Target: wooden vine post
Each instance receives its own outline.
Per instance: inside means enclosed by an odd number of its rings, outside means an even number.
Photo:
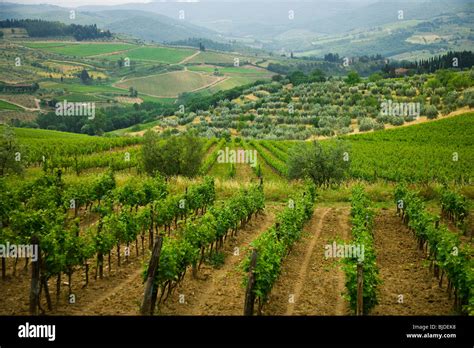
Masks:
[[[144,294],[144,299],[140,311],[142,315],[153,315],[158,289],[155,289],[155,285],[154,282],[156,273],[159,267],[159,261],[160,257],[163,238],[161,235],[159,235],[154,245],[152,254],[148,268]]]
[[[357,265],[357,300],[356,315],[359,316],[363,315],[363,264],[359,262]]]
[[[41,255],[41,251],[39,245],[39,240],[37,236],[33,236],[31,239],[31,244],[37,248],[37,256],[36,261],[32,261],[32,271],[30,291],[29,298],[29,307],[30,315],[38,315],[38,313],[40,302],[40,284],[41,286],[40,277]]]
[[[254,270],[256,266],[257,258],[257,251],[254,249],[252,253],[250,265],[249,270],[249,275],[248,282],[245,295],[244,312],[244,316],[251,316],[253,315],[255,299],[254,287],[255,285],[255,277]]]

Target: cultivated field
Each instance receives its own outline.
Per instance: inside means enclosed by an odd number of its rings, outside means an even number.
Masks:
[[[78,242],[91,243],[86,259],[72,265],[74,272],[54,273],[48,279],[51,307],[43,297],[41,307],[50,314],[71,315],[138,315],[143,298],[142,272],[149,259],[150,236],[144,214],[152,207],[165,220],[156,220],[155,239],[161,232],[165,241],[161,263],[177,253],[176,248],[190,247],[184,241],[209,240],[201,250],[201,265],[194,274],[192,262],[183,268],[175,268],[163,262],[158,307],[155,312],[162,315],[241,315],[244,309],[246,272],[252,249],[261,251],[256,265],[272,280],[257,279],[258,292],[255,310],[264,315],[349,315],[354,313],[353,275],[343,259],[326,257],[325,250],[335,242],[348,244],[364,240],[366,251],[364,289],[367,293],[367,315],[451,315],[470,310],[466,303],[470,286],[455,282],[465,279],[472,257],[467,246],[472,244],[472,202],[474,195],[470,181],[474,172],[469,129],[474,128],[472,112],[446,119],[418,125],[346,137],[344,141],[350,143],[351,172],[343,184],[317,188],[315,204],[309,199],[310,188],[302,182],[287,179],[287,161],[297,141],[255,141],[211,139],[205,141],[206,152],[200,176],[193,179],[174,177],[153,187],[167,187],[168,198],[154,198],[154,204],[135,200],[153,179],[139,172],[142,138],[100,138],[42,130],[15,129],[20,145],[24,147],[24,159],[28,164],[24,179],[12,175],[0,182],[5,188],[2,194],[14,199],[26,199],[25,212],[35,212],[34,197],[42,192],[41,156],[45,153],[51,164],[63,170],[64,199],[82,193],[80,206],[65,213],[66,235],[74,230],[74,215],[80,219]],[[0,305],[0,313],[16,315],[28,314],[28,292],[30,280],[23,270],[23,264],[7,260],[0,286],[2,293],[8,294]],[[401,194],[412,209],[426,209],[426,214],[439,214],[441,225],[425,236],[418,225],[405,224],[398,214],[396,201]],[[186,189],[197,208],[214,189],[216,197],[206,204],[215,207],[205,213],[188,211],[188,219],[174,222],[171,207]],[[93,192],[106,183],[108,166],[115,168],[113,197],[105,198],[117,208],[103,215],[87,205],[100,206]],[[230,150],[256,150],[258,154],[256,168],[247,163],[218,163],[218,151],[226,147]],[[462,252],[459,260],[444,259],[444,254],[433,255],[425,246],[437,242],[441,248],[458,247]],[[103,250],[91,238],[97,233],[98,221],[102,221],[104,233],[115,241]],[[300,221],[298,226],[291,225],[292,232],[279,242],[272,240],[276,224],[285,224]],[[455,209],[464,209],[449,201],[454,198],[466,202],[467,216],[461,223]],[[238,221],[234,228],[226,229],[224,220],[215,226],[212,219],[228,219]],[[131,225],[116,235],[117,219],[126,219]],[[264,199],[265,208],[252,205],[243,198],[251,194],[254,204]],[[14,212],[6,231],[17,232]],[[56,286],[61,274],[69,279],[65,286]],[[414,210],[403,210],[412,220],[419,219]],[[453,271],[449,262],[461,262],[462,267]],[[288,208],[290,198],[294,199],[299,210]],[[366,216],[371,220],[365,229],[359,226]],[[456,294],[461,300],[453,304],[448,294]],[[408,191],[396,182],[411,181]],[[72,293],[77,301],[72,306],[67,300]],[[458,161],[453,161],[451,152],[456,150],[459,155]],[[211,187],[204,175],[213,176],[214,182]],[[263,192],[254,186],[261,181],[263,177]],[[28,231],[21,229],[20,238],[26,238]],[[238,191],[244,188],[250,190],[242,197]],[[126,152],[131,155],[131,162],[124,161]],[[26,191],[30,184],[37,188],[34,192]],[[324,140],[322,146],[329,146],[332,140]],[[103,266],[96,261],[104,256]],[[427,145],[438,150],[426,151]],[[359,221],[358,208],[364,218]],[[15,192],[27,194],[21,198]],[[1,238],[11,238],[9,232]]]
[[[173,97],[177,98],[180,93],[193,91],[205,88],[216,83],[222,79],[214,76],[188,71],[177,71],[168,73],[152,76],[127,80],[117,83],[116,86],[121,88],[128,89],[129,87],[133,87],[142,93],[153,96],[162,97]]]

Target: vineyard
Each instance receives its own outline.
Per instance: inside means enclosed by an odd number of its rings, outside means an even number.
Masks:
[[[110,314],[115,302],[120,314],[230,314],[234,315],[319,314],[359,315],[396,314],[397,298],[388,299],[386,272],[386,247],[380,250],[382,241],[389,249],[394,236],[385,233],[386,208],[402,218],[393,222],[400,229],[408,228],[404,237],[424,280],[437,285],[430,289],[440,306],[423,307],[423,301],[404,314],[472,313],[474,280],[472,272],[472,194],[469,188],[472,172],[472,144],[469,131],[473,126],[471,113],[431,123],[361,135],[342,137],[349,145],[350,172],[347,184],[351,197],[327,201],[333,188],[316,187],[314,183],[289,180],[288,162],[297,154],[298,142],[212,138],[202,142],[203,159],[196,180],[146,175],[142,163],[143,137],[94,137],[51,131],[2,128],[15,139],[24,169],[22,181],[16,174],[1,178],[1,245],[33,245],[38,248],[36,256],[2,257],[2,290],[15,289],[16,295],[4,302],[5,307],[15,298],[23,298],[30,305],[16,308],[14,313],[82,313],[81,308],[101,314]],[[218,152],[226,150],[256,151],[258,160],[254,167],[250,163],[220,164]],[[389,183],[384,197],[393,197],[397,207],[375,195],[382,179]],[[351,255],[338,255],[340,245],[354,248]],[[305,282],[313,283],[309,276],[319,290],[314,293],[305,290]],[[232,293],[239,303],[223,301],[226,293]],[[118,279],[124,279],[134,290],[117,286]],[[434,185],[435,196],[427,196],[425,185]],[[324,251],[334,244],[334,254],[328,258]],[[115,295],[104,300],[104,292],[110,291]],[[417,278],[408,278],[414,290]],[[435,153],[431,151],[435,143],[441,146]],[[322,146],[330,146],[333,140],[326,140]],[[83,301],[90,298],[96,308]],[[208,301],[215,301],[215,305],[209,308]],[[399,294],[407,298],[417,294]],[[425,207],[427,197],[430,213]]]
[[[458,236],[439,223],[439,218],[430,214],[425,211],[423,201],[418,197],[416,192],[410,191],[403,185],[398,185],[394,194],[398,210],[404,223],[408,225],[413,232],[418,242],[418,247],[426,253],[426,257],[430,262],[430,269],[439,280],[440,288],[443,281],[443,276],[446,275],[448,284],[447,291],[450,297],[454,292],[454,306],[459,309],[463,309],[467,312],[472,313],[472,306],[474,302],[474,296],[473,291],[474,287],[472,250],[472,246],[465,244],[461,244]]]
[[[457,117],[449,118],[426,124],[387,130],[366,134],[360,134],[342,137],[350,146],[347,156],[351,162],[350,177],[370,181],[375,181],[379,179],[394,181],[404,180],[412,182],[449,181],[455,181],[459,183],[471,183],[472,177],[474,160],[473,155],[474,151],[470,131],[474,126],[474,116],[471,112]],[[298,142],[284,141],[257,141],[253,140],[248,143],[255,148],[265,163],[281,176],[287,176],[287,163],[292,147]],[[321,144],[331,144],[329,140]]]
[[[320,141],[320,147],[311,147],[309,142],[232,137],[204,138],[117,136],[98,137],[46,130],[2,127],[4,153],[8,156],[0,183],[0,243],[2,247],[0,291],[8,295],[0,302],[0,314],[198,315],[473,315],[473,257],[472,178],[474,160],[472,143],[473,113],[469,112],[427,123],[361,134],[345,135]],[[310,148],[328,159],[315,171],[324,177],[320,182],[311,170],[307,178],[293,179],[296,159]],[[160,173],[156,168],[182,171],[185,157],[195,161],[193,177],[168,172]],[[345,174],[336,180],[330,175],[339,170]],[[153,167],[164,159],[168,167]]]
[[[269,2],[265,0],[198,1],[194,0],[162,1],[33,1],[14,0],[0,5],[0,346],[91,345],[191,344],[196,345],[320,345],[374,346],[423,345],[472,346],[474,305],[474,8],[469,0],[365,0]]]

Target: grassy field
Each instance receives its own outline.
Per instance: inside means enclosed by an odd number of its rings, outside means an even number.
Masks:
[[[65,97],[63,98],[68,100],[66,101],[73,102],[97,102],[104,101],[103,99],[94,95],[79,93],[74,93],[63,96]]]
[[[70,44],[55,42],[48,42],[44,43],[28,43],[24,45],[28,47],[36,48],[63,55],[85,57],[109,53],[126,50],[136,47],[136,46],[130,44],[120,43],[92,43]]]
[[[2,100],[0,100],[0,110],[22,110],[22,108],[18,106],[7,102]]]
[[[140,95],[139,93],[139,99],[140,97],[143,101],[156,102],[164,104],[173,104],[176,100],[176,98],[164,98],[154,97],[146,95]]]
[[[199,64],[206,63],[210,64],[217,63],[229,63],[233,64],[234,60],[234,57],[239,57],[241,61],[242,60],[240,56],[236,55],[220,53],[207,51],[201,53],[189,60],[189,63],[201,63]]]
[[[111,86],[105,85],[85,85],[78,83],[61,83],[50,81],[41,84],[41,88],[56,89],[62,89],[69,92],[74,93],[93,93],[108,92],[123,93],[123,91],[117,88]]]
[[[192,66],[188,67],[189,70],[194,71],[203,72],[214,73],[215,69],[217,69],[219,73],[225,74],[236,75],[260,75],[265,76],[269,74],[268,71],[251,67],[231,67],[207,66],[203,66],[197,65],[199,66]]]
[[[53,139],[65,139],[84,140],[91,139],[91,137],[87,135],[57,131],[49,130],[38,129],[22,128],[14,128],[14,131],[20,142],[22,139],[27,140],[39,139],[38,140],[55,138]],[[0,130],[4,131],[3,130],[3,126],[0,126]]]
[[[177,71],[174,72],[141,78],[126,80],[117,84],[117,86],[128,90],[129,87],[133,87],[137,89],[139,93],[143,93],[156,96],[171,97],[177,96],[178,94],[191,91],[205,86],[217,81],[217,77],[212,76],[189,71]]]
[[[243,85],[249,84],[261,79],[265,78],[267,76],[252,76],[246,75],[248,76],[230,76],[225,80],[217,84],[205,89],[195,92],[200,95],[205,96],[211,95],[219,91],[227,90],[236,87]]]
[[[128,88],[132,86],[138,89],[139,97],[144,101],[173,104],[180,93],[186,92],[210,94],[252,82],[272,75],[267,70],[247,66],[235,67],[218,67],[221,76],[214,76],[214,67],[210,65],[194,66],[205,62],[234,64],[234,57],[239,57],[241,65],[252,58],[229,53],[211,52],[203,52],[190,48],[182,48],[153,45],[139,45],[123,42],[91,42],[79,43],[67,40],[31,41],[22,39],[17,41],[19,46],[5,46],[5,54],[18,56],[18,50],[24,50],[21,46],[30,48],[26,58],[31,59],[39,52],[44,56],[41,66],[28,65],[27,68],[5,71],[0,80],[16,83],[38,82],[41,88],[46,90],[45,97],[67,99],[73,102],[92,101],[98,102],[113,98],[119,94],[128,94]],[[101,82],[88,85],[81,84],[77,76],[85,68],[96,83],[100,77]],[[197,53],[199,54],[185,62],[189,71],[175,71],[167,74],[171,69],[166,69],[170,65],[177,64]],[[116,62],[121,58],[129,58],[134,65],[134,69],[120,69]],[[4,105],[1,109],[18,112],[15,107]],[[57,54],[66,56],[62,59],[58,58]],[[62,78],[64,82],[58,82]]]
[[[136,48],[126,52],[127,53],[121,53],[105,56],[104,58],[112,60],[117,60],[121,57],[124,58],[126,57],[133,61],[133,60],[142,61],[149,61],[165,63],[172,64],[178,63],[187,57],[195,53],[196,51],[189,49],[182,49],[162,47],[139,47],[141,48]]]
[[[250,67],[235,67],[191,66],[187,68],[192,71],[211,73],[214,73],[214,69],[217,68],[220,73],[227,77],[224,81],[198,92],[196,92],[203,96],[211,95],[219,91],[226,90],[239,86],[252,83],[258,80],[270,78],[272,74],[268,71],[261,69]]]
[[[69,44],[65,42],[21,42],[21,44],[25,46],[30,48],[43,49],[47,49],[55,47],[63,47]]]

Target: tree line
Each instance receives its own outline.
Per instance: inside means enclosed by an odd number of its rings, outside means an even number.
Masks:
[[[37,128],[87,134],[92,135],[101,135],[105,132],[121,129],[144,123],[150,122],[164,117],[173,115],[177,111],[177,105],[169,105],[155,102],[145,102],[141,104],[135,103],[132,107],[114,106],[97,110],[94,120],[86,117],[66,117],[58,116],[53,112],[39,114],[35,121],[24,121],[14,120],[10,123],[16,127],[20,127]],[[229,90],[220,91],[212,95],[203,97],[202,95],[193,93],[183,93],[175,104],[180,105],[185,105],[187,111],[207,110],[211,107],[216,106],[219,101],[224,100],[231,100],[240,96],[246,89],[266,83],[266,81],[260,80],[253,83],[236,87]],[[53,99],[48,102],[49,106],[53,107],[59,100]]]
[[[177,46],[187,46],[199,48],[201,51],[205,51],[207,49],[222,51],[227,51],[229,52],[234,50],[234,46],[232,44],[226,43],[217,42],[209,39],[201,38],[196,38],[192,37],[194,38],[189,38],[182,40],[175,41],[169,42],[166,44]]]
[[[395,77],[395,70],[399,68],[409,69],[408,74],[414,74],[433,73],[439,70],[444,69],[456,68],[459,69],[470,69],[474,64],[474,54],[470,51],[450,51],[444,55],[439,55],[426,59],[422,59],[414,62],[402,61],[403,62],[395,61],[386,64],[382,70],[387,77]]]
[[[96,39],[111,38],[112,36],[109,30],[103,31],[105,30],[98,29],[96,24],[88,25],[80,25],[72,24],[68,25],[58,22],[47,21],[36,19],[8,19],[0,21],[0,28],[24,28],[30,37],[70,36],[73,36],[77,41]]]

